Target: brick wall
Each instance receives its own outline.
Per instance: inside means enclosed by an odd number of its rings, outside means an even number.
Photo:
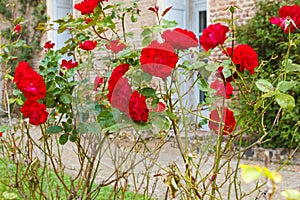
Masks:
[[[209,24],[214,23],[215,20],[222,19],[230,19],[231,15],[231,13],[227,10],[226,10],[230,5],[239,7],[235,10],[236,25],[240,25],[244,24],[247,20],[252,18],[254,16],[255,12],[255,0],[234,0],[230,2],[231,1],[225,0],[208,0],[208,7],[209,13],[208,17],[209,21]],[[220,50],[221,49],[216,48],[212,53],[210,60],[213,61],[222,59],[223,56]]]

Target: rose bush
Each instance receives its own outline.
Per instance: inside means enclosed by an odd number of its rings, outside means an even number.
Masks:
[[[251,46],[245,43],[237,44],[233,33],[235,29],[233,19],[227,24],[216,23],[207,27],[199,39],[189,30],[175,28],[176,23],[163,19],[171,7],[161,12],[157,6],[147,9],[156,15],[158,23],[155,27],[143,27],[141,50],[131,46],[125,28],[125,16],[129,14],[133,23],[140,11],[135,1],[131,6],[122,7],[121,2],[113,5],[101,0],[83,0],[74,6],[83,16],[76,18],[70,15],[55,22],[59,23],[58,31],[62,32],[68,30],[72,36],[60,50],[52,50],[53,44],[47,42],[45,55],[40,64],[38,74],[26,62],[20,62],[15,71],[14,81],[19,91],[14,92],[16,98],[21,99],[21,113],[24,118],[29,118],[29,123],[21,117],[19,122],[27,129],[21,129],[21,141],[31,141],[25,144],[27,151],[33,151],[32,146],[42,150],[43,160],[30,152],[22,157],[22,162],[12,160],[18,170],[22,169],[20,163],[27,169],[23,179],[25,183],[31,183],[36,178],[42,182],[37,184],[38,189],[30,188],[30,194],[22,192],[25,197],[33,194],[40,198],[49,197],[72,199],[94,199],[103,187],[113,184],[114,188],[111,197],[125,196],[125,191],[130,183],[135,193],[143,193],[148,200],[155,192],[156,181],[152,186],[152,177],[162,177],[158,180],[165,184],[165,198],[200,199],[223,199],[234,195],[238,200],[250,196],[254,193],[259,196],[266,182],[257,182],[246,195],[238,175],[240,162],[246,151],[255,145],[263,142],[267,133],[250,146],[233,148],[232,144],[241,140],[244,133],[250,130],[253,125],[260,123],[262,132],[267,132],[263,122],[265,110],[256,113],[258,108],[264,108],[264,100],[271,98],[278,103],[282,110],[294,108],[294,98],[286,93],[287,82],[280,82],[276,87],[264,80],[256,78],[266,61],[259,62],[257,53]],[[173,137],[183,165],[176,161],[164,165],[159,162],[159,156],[171,137]],[[234,88],[242,95],[238,101],[245,101],[256,120],[250,121],[226,100],[235,95]],[[73,146],[79,166],[70,177],[66,172],[68,164],[62,154],[64,144]],[[190,134],[196,139],[199,135],[199,127],[206,123],[210,129],[213,142],[204,143],[195,139],[197,148],[193,149]],[[186,105],[186,99],[194,90],[195,85],[207,95],[206,100],[195,105]],[[105,69],[95,72],[95,50],[106,49],[114,53],[102,59]],[[15,134],[10,134],[12,143],[5,143],[5,148],[14,158],[18,157],[15,149],[22,149]],[[218,48],[224,53],[224,60],[204,62],[203,58],[209,58],[212,49]],[[42,188],[49,179],[49,162],[58,184],[46,191]],[[39,125],[41,138],[38,142],[31,134],[30,124]],[[261,99],[253,100],[246,96],[257,88],[262,92]],[[34,158],[43,164],[43,172],[33,171]],[[218,79],[210,84],[206,80],[205,74],[217,75]],[[278,76],[276,80],[286,81],[292,69]],[[293,66],[288,54],[283,66],[287,69]],[[274,188],[265,188],[270,200],[274,193]],[[202,166],[208,163],[208,159],[212,164],[207,171],[202,171]],[[208,117],[203,115],[202,110],[207,108],[211,111]],[[113,168],[112,172],[103,169],[109,162]],[[229,10],[234,20],[235,8],[231,6]],[[122,31],[118,33],[116,23],[121,23]],[[271,172],[265,176],[275,183]],[[19,191],[23,191],[23,185],[15,184]],[[141,173],[136,171],[137,166],[144,167]],[[107,176],[97,182],[97,175]],[[63,59],[64,54],[73,57],[68,60]],[[149,135],[156,139],[148,144]],[[198,52],[199,44],[206,52]],[[13,180],[20,180],[17,172]],[[197,154],[202,146],[205,152]],[[289,20],[292,16],[279,16]],[[251,80],[251,84],[246,84],[245,80]],[[142,176],[142,182],[136,178]],[[112,37],[108,38],[108,30]]]

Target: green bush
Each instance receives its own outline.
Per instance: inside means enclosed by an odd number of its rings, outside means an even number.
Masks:
[[[268,1],[257,1],[256,6],[257,10],[255,16],[244,25],[237,27],[237,41],[240,43],[247,43],[257,51],[260,61],[270,61],[267,65],[263,66],[258,73],[255,74],[255,78],[260,79],[265,79],[274,84],[279,73],[278,70],[280,67],[288,48],[285,42],[288,42],[288,34],[286,34],[277,26],[270,24],[269,18],[273,16],[278,16],[278,12],[281,6],[286,5],[292,5],[296,4],[300,5],[300,0],[287,1],[283,1],[279,3],[274,3],[274,1],[266,0]],[[296,148],[300,141],[300,135],[298,131],[300,111],[300,100],[298,97],[300,93],[300,88],[298,86],[287,92],[294,97],[296,106],[293,110],[287,110],[282,112],[278,112],[280,108],[276,102],[271,102],[271,99],[264,104],[266,105],[270,104],[265,114],[264,126],[257,122],[248,133],[248,142],[252,142],[263,135],[262,128],[265,129],[268,134],[265,139],[268,141],[262,144],[265,147],[277,148],[276,147]],[[300,64],[300,48],[295,46],[291,50],[289,59],[293,60],[293,63]],[[254,102],[258,100],[260,93],[257,89],[256,93],[247,94],[248,98]],[[287,77],[287,81],[295,80],[299,80],[300,76],[299,72],[295,72],[294,76]],[[299,43],[299,32],[295,31],[291,36],[294,42]],[[250,105],[245,105],[247,106],[239,107],[240,111],[246,113]],[[248,114],[248,120],[256,121],[250,111]],[[263,108],[256,111],[261,112]],[[272,54],[276,51],[276,55]]]

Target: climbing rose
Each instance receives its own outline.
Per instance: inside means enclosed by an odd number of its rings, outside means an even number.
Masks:
[[[217,95],[222,97],[226,97],[224,98],[229,99],[230,97],[233,93],[234,88],[232,86],[229,82],[226,83],[225,90],[224,89],[224,83],[220,81],[218,80],[220,79],[216,79],[210,86],[210,88],[211,88],[217,91],[216,94]]]
[[[87,40],[84,42],[79,44],[79,48],[83,49],[84,50],[88,50],[86,51],[93,50],[97,45],[97,41]]]
[[[121,51],[126,47],[121,41],[117,39],[118,40],[114,40],[110,41],[110,43],[105,45],[107,49],[108,49],[115,53],[116,54]]]
[[[258,56],[256,52],[250,46],[246,44],[239,44],[241,45],[237,45],[234,49],[233,57],[232,60],[237,67],[239,71],[243,72],[245,68],[248,72],[249,70],[250,74],[254,74],[254,70],[258,65],[259,64],[258,60]]]
[[[82,15],[94,13],[94,9],[98,6],[99,2],[105,1],[109,1],[107,0],[84,0],[74,5],[74,8],[79,11],[80,11]]]
[[[23,106],[20,110],[21,112],[25,118],[29,118],[29,123],[34,125],[38,125],[42,124],[46,122],[48,116],[48,112],[46,110],[46,106],[43,104],[41,104],[36,101],[26,100]]]
[[[14,31],[17,35],[22,29],[22,26],[19,24],[18,24],[14,27]]]
[[[19,90],[23,92],[25,97],[29,100],[36,100],[44,98],[46,94],[46,86],[44,81],[41,75],[40,75],[30,67],[28,63],[21,61],[16,68],[14,78],[14,80],[13,80],[16,84]]]
[[[145,72],[157,77],[164,78],[168,77],[175,66],[178,60],[178,56],[177,55],[174,51],[174,49],[170,44],[166,43],[159,43],[159,42],[155,40],[148,46],[142,49],[140,59],[141,65],[141,69]]]
[[[206,52],[207,51],[210,49],[214,49],[216,46],[224,44],[225,40],[227,39],[226,34],[228,31],[229,33],[229,28],[226,26],[219,23],[214,24],[210,25],[205,29],[204,29],[202,34],[200,37],[200,44],[203,48]]]
[[[148,121],[149,109],[147,108],[146,101],[146,97],[142,95],[137,91],[133,92],[133,93],[130,98],[129,105],[129,116],[133,121],[138,122],[146,122]]]
[[[55,45],[55,43],[51,43],[51,41],[47,41],[44,45],[44,48],[50,50],[48,49],[52,49]]]
[[[130,66],[129,64],[121,64],[115,68],[112,72],[110,79],[108,81],[108,88],[109,92],[107,96],[109,101],[111,101],[112,94],[115,87],[119,80],[128,70]]]
[[[222,123],[223,135],[227,135],[231,134],[235,127],[236,123],[234,116],[234,113],[226,107],[224,108],[223,109],[223,114],[221,110],[222,109],[215,109],[211,111],[210,116],[210,120],[208,125],[210,129],[214,131],[217,135],[219,132],[219,127],[220,119],[220,115],[224,115],[222,117]]]
[[[122,112],[128,113],[128,109],[130,97],[132,93],[132,91],[127,78],[120,78],[113,88],[113,90],[109,91],[111,95],[110,102],[112,107],[117,108]]]
[[[191,47],[197,47],[198,45],[198,40],[196,36],[193,32],[187,30],[185,29],[177,28],[173,30],[167,30],[163,32],[162,37],[165,41],[165,42],[170,44],[174,47],[173,48],[181,50],[190,48]]]
[[[68,61],[64,59],[63,61],[62,59],[62,65],[61,63],[62,68],[69,70],[70,69],[74,68],[78,66],[78,62],[71,60],[73,59],[68,60]]]
[[[300,28],[300,6],[296,5],[292,6],[282,6],[279,11],[279,17],[271,17],[269,20],[271,24],[274,24],[282,28],[285,33],[288,33],[290,28],[290,32],[292,32],[295,30]]]

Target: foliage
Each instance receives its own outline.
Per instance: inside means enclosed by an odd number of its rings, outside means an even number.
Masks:
[[[48,17],[45,15],[46,9],[46,0],[36,0],[32,1],[28,0],[21,0],[15,1],[7,0],[3,0],[0,4],[0,15],[4,16],[3,22],[4,22],[9,26],[5,29],[1,29],[1,36],[8,41],[13,41],[17,39],[17,37],[20,42],[23,41],[23,45],[14,46],[6,45],[6,49],[5,54],[12,55],[20,60],[27,60],[32,64],[35,55],[37,55],[41,50],[40,44],[42,36],[42,32],[36,29],[39,23],[46,22]],[[22,32],[20,36],[18,35],[11,35],[11,33],[17,24],[21,24],[22,28]],[[8,60],[8,65],[15,66],[17,62],[13,59]],[[30,16],[30,19],[25,19],[24,16]],[[23,17],[16,17],[21,15]]]
[[[270,85],[274,84],[277,80],[277,77],[283,72],[279,69],[284,65],[284,61],[288,46],[285,42],[288,40],[288,34],[283,34],[282,30],[274,26],[269,22],[269,18],[278,15],[278,11],[281,6],[299,4],[300,0],[284,1],[276,3],[268,1],[257,1],[256,6],[256,11],[255,16],[244,25],[237,27],[237,41],[240,43],[248,43],[257,51],[262,65],[255,77],[255,79],[262,79]],[[269,130],[266,139],[269,139],[261,146],[274,148],[279,147],[296,148],[300,141],[300,135],[294,130],[299,124],[299,119],[300,111],[299,106],[297,106],[292,110],[279,111],[280,107],[277,102],[271,98],[265,100],[263,104],[268,106],[264,116],[264,125],[266,130]],[[283,86],[281,92],[284,87],[284,92],[294,97],[295,101],[294,104],[299,105],[300,101],[299,97],[300,93],[300,86],[296,84],[300,77],[299,71],[296,70],[286,77],[285,82],[278,84],[277,88]],[[292,39],[295,44],[290,50],[290,56],[291,62],[296,63],[300,62],[299,56],[300,50],[298,47],[299,43],[299,33],[292,33],[291,35]],[[261,129],[259,124],[255,124],[248,133],[247,142],[251,144],[265,133],[259,130]],[[253,93],[246,93],[248,99],[254,102],[260,99],[262,88],[257,88]],[[238,109],[245,114],[244,110],[249,110],[249,105],[243,104]],[[256,120],[253,114],[250,111],[247,115],[248,120],[256,121]],[[263,107],[257,108],[257,112],[261,112],[265,109]],[[248,79],[246,83],[250,83],[253,79]],[[292,87],[287,87],[286,83],[292,85]],[[262,103],[260,100],[256,105],[257,105]]]
[[[281,176],[265,168],[243,166],[242,177],[246,182],[257,181],[251,188],[251,192],[246,193],[238,175],[240,171],[240,162],[247,150],[256,145],[268,141],[267,136],[275,127],[267,127],[265,121],[268,109],[274,101],[279,107],[279,113],[288,113],[296,107],[296,100],[290,93],[298,83],[298,80],[291,81],[291,77],[299,71],[299,63],[290,56],[294,38],[288,37],[286,41],[288,49],[274,73],[276,77],[272,82],[259,75],[261,70],[270,64],[266,61],[259,65],[257,53],[247,44],[235,45],[235,14],[237,7],[228,6],[231,18],[226,25],[214,24],[208,27],[198,39],[193,32],[179,28],[174,28],[177,22],[164,20],[164,16],[170,11],[170,7],[161,12],[157,6],[147,8],[157,19],[158,24],[151,27],[144,26],[141,35],[126,32],[126,19],[130,18],[130,23],[135,23],[140,12],[137,0],[128,4],[103,1],[83,0],[73,6],[84,15],[75,18],[70,14],[54,22],[59,24],[57,33],[67,31],[71,37],[61,49],[54,50],[50,40],[45,48],[46,53],[39,66],[38,74],[23,63],[19,63],[13,78],[9,71],[5,71],[6,78],[13,81],[18,89],[7,95],[11,104],[7,108],[8,121],[0,130],[4,136],[1,154],[9,160],[7,164],[13,167],[7,169],[10,188],[16,188],[23,198],[44,199],[96,199],[106,186],[112,186],[109,196],[104,198],[126,199],[128,188],[134,192],[129,198],[138,199],[141,192],[144,199],[151,199],[155,194],[172,199],[221,199],[234,197],[238,199],[259,197],[263,193],[268,193],[270,200],[275,192],[265,187],[266,181],[257,179],[263,175],[272,181],[274,188]],[[244,134],[253,130],[255,126],[262,134],[254,143],[242,148],[241,143]],[[170,138],[174,139],[178,159],[168,155],[169,163],[161,163],[160,156],[170,143]],[[217,46],[221,48],[226,59],[212,63],[203,62],[203,58],[209,58],[212,51]],[[200,140],[198,126],[208,121],[208,126],[211,130],[210,142]],[[238,100],[244,110],[240,111],[227,103],[227,99],[234,96],[233,87],[238,88],[241,95]],[[208,96],[203,103],[187,104],[190,99],[195,97],[194,92],[197,87]],[[12,119],[11,110],[18,103],[21,107],[22,116]],[[39,91],[34,78],[42,76],[47,90]],[[44,32],[53,28],[53,23],[41,23],[37,28]],[[210,85],[205,77],[213,74],[217,76],[218,81]],[[3,54],[0,59],[7,64],[14,56]],[[5,46],[27,44],[18,38]],[[140,36],[141,40],[140,48],[130,43]],[[47,120],[29,120],[39,118],[40,108]],[[211,112],[209,117],[203,115],[202,109],[208,108]],[[198,45],[200,39],[202,48],[206,43],[205,52],[199,52]],[[259,97],[253,99],[253,92]],[[40,97],[32,100],[26,97]],[[292,127],[296,134],[298,127]],[[233,148],[234,143],[238,144],[238,148]],[[230,47],[226,41],[232,41]],[[54,178],[57,183],[51,185]],[[15,31],[11,35],[19,33]]]

